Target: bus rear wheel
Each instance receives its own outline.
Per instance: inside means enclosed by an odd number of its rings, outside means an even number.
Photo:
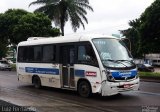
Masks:
[[[33,77],[33,83],[34,87],[38,89],[41,88],[41,81],[39,77],[38,76],[34,76],[36,77]]]
[[[91,88],[90,84],[86,81],[80,81],[78,85],[78,92],[80,96],[85,97],[90,97],[91,95]]]

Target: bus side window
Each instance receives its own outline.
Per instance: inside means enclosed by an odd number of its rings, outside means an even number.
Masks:
[[[91,45],[80,45],[82,46],[78,46],[78,61],[79,63],[83,63],[93,65],[97,65],[98,64],[95,54]]]
[[[42,47],[40,46],[34,46],[34,61],[38,61],[36,62],[41,61],[42,57],[41,59],[42,55],[41,57],[42,53]]]
[[[26,61],[29,62],[35,61],[34,60],[34,49],[31,45],[30,47],[28,47],[27,57]]]
[[[85,61],[85,54],[86,54],[85,50],[85,46],[79,46],[78,49],[78,61]]]
[[[50,45],[47,45],[43,46],[43,56],[42,61],[45,62],[50,62],[50,63],[54,61],[55,61],[56,53],[56,46]]]
[[[25,56],[26,58],[25,52],[26,54],[25,49],[25,47],[19,47],[18,50],[18,62],[22,62],[26,61],[26,59]]]
[[[70,59],[69,62],[70,60],[70,64],[74,64],[75,62],[75,49],[74,48],[70,48],[70,54],[69,52],[70,57],[69,55]]]
[[[21,45],[18,49],[18,60],[16,61],[21,62],[26,62],[27,61],[27,57],[28,47],[21,47]]]

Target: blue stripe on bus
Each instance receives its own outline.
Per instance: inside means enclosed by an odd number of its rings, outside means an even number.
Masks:
[[[83,70],[75,70],[75,76],[80,77],[85,77],[85,71]]]
[[[25,72],[30,73],[35,73],[42,74],[46,74],[59,75],[59,69],[47,68],[39,68],[29,67],[25,67]]]
[[[137,70],[131,70],[133,71],[120,72],[122,71],[118,72],[112,72],[112,76],[115,78],[117,78],[128,77],[126,78],[135,77],[137,74]]]

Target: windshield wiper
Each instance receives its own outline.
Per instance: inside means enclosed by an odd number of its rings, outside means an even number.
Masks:
[[[113,60],[109,59],[107,60],[101,60],[104,61],[108,61],[116,63],[119,63],[125,66],[125,67],[129,67],[123,63],[122,62],[121,60]]]
[[[134,64],[132,60],[115,60],[117,61],[126,62],[130,64]]]

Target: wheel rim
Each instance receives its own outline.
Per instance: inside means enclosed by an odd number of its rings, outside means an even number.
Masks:
[[[90,88],[88,83],[86,82],[82,82],[81,84],[80,82],[79,89],[79,94],[84,97],[88,97],[90,93]]]
[[[35,88],[40,88],[41,83],[40,82],[39,78],[35,77],[34,80],[34,84]]]

